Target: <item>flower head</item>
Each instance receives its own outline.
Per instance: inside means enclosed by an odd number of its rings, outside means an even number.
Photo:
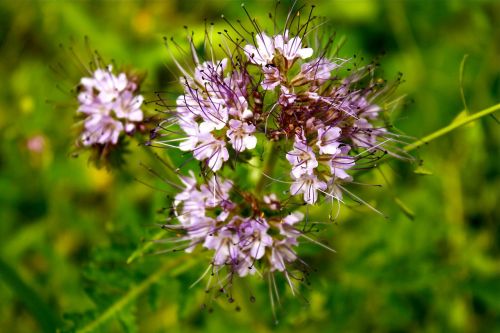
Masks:
[[[289,279],[292,266],[301,263],[296,250],[301,237],[310,240],[304,228],[297,227],[305,218],[296,207],[316,204],[328,200],[341,202],[345,186],[353,180],[356,167],[370,167],[393,146],[395,135],[389,132],[383,115],[386,100],[394,87],[377,78],[374,64],[360,65],[351,58],[339,58],[336,52],[331,52],[332,41],[322,47],[310,48],[308,37],[314,19],[312,15],[304,22],[298,22],[296,30],[289,21],[283,31],[270,35],[259,27],[252,32],[244,28],[234,36],[227,30],[220,34],[224,40],[220,45],[225,55],[218,60],[209,31],[205,35],[205,53],[212,56],[205,60],[196,53],[198,46],[191,37],[187,38],[193,61],[189,67],[173,58],[183,76],[180,81],[183,91],[165,112],[167,116],[157,129],[163,134],[153,140],[159,144],[178,148],[200,162],[202,171],[198,181],[193,175],[180,177],[185,188],[175,198],[173,207],[177,221],[168,221],[163,228],[174,230],[187,251],[203,248],[210,251],[212,272],[217,275],[224,267],[229,271],[228,277],[281,272]],[[255,185],[254,175],[260,177]],[[241,184],[251,183],[246,189]],[[170,142],[179,142],[177,147]]]
[[[112,67],[109,66],[104,69],[100,68],[96,69],[91,77],[85,77],[80,80],[80,92],[78,95],[78,100],[80,104],[77,112],[84,116],[83,124],[84,122],[83,131],[80,137],[80,141],[84,146],[101,145],[116,145],[122,132],[132,133],[143,120],[143,113],[141,109],[144,100],[142,95],[137,94],[138,84],[132,80],[128,79],[126,73],[113,74]]]

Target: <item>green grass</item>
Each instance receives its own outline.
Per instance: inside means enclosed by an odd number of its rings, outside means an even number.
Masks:
[[[340,223],[327,227],[319,238],[337,250],[335,254],[313,245],[301,247],[301,256],[318,270],[311,275],[311,287],[302,286],[302,296],[292,297],[283,280],[277,279],[282,296],[275,325],[265,283],[256,278],[241,282],[238,313],[234,305],[220,299],[210,304],[201,284],[188,288],[206,270],[204,253],[197,256],[177,254],[149,255],[162,248],[147,242],[159,232],[155,224],[161,218],[155,211],[165,206],[166,194],[137,182],[136,178],[172,193],[168,187],[140,166],[140,162],[166,173],[165,169],[151,153],[131,143],[126,168],[120,171],[95,170],[87,161],[87,156],[71,157],[75,104],[69,92],[82,75],[67,48],[72,45],[81,59],[90,58],[83,42],[85,34],[105,58],[148,71],[144,90],[179,90],[169,69],[173,67],[161,40],[164,35],[180,40],[185,36],[184,25],[201,32],[204,17],[217,22],[222,12],[229,19],[244,18],[239,1],[121,1],[28,1],[0,3],[0,73],[3,77],[0,92],[0,331],[5,332],[54,332],[58,330],[88,332],[252,332],[289,331],[314,332],[331,331],[500,332],[500,300],[499,151],[500,135],[497,112],[500,95],[499,29],[500,5],[494,1],[316,1],[318,13],[328,18],[324,28],[346,39],[339,56],[373,58],[386,51],[381,60],[384,78],[392,79],[401,71],[405,80],[398,93],[406,96],[405,105],[391,115],[396,129],[412,137],[416,144],[405,147],[416,159],[415,163],[393,160],[361,176],[364,181],[383,184],[383,188],[349,188],[389,217],[385,219],[365,207],[342,208]],[[247,2],[247,7],[262,23],[274,8],[273,1]],[[44,139],[44,149],[39,153],[27,150],[27,141],[38,136]],[[322,206],[311,211],[314,216],[325,218],[329,208]],[[200,309],[204,303],[213,308],[213,313]],[[255,304],[249,301],[250,292],[257,297]]]

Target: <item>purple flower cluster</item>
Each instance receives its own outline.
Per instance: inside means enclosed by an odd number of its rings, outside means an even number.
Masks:
[[[258,272],[282,272],[289,278],[289,265],[298,259],[295,250],[300,237],[321,245],[306,234],[306,228],[296,228],[304,216],[296,210],[302,205],[312,205],[325,200],[343,202],[343,193],[358,199],[343,186],[353,180],[353,170],[369,167],[390,150],[398,138],[387,130],[386,119],[382,116],[387,108],[387,99],[394,87],[375,76],[375,64],[359,65],[354,58],[345,59],[330,51],[332,40],[322,48],[314,48],[307,44],[308,28],[312,27],[314,19],[311,15],[305,23],[299,24],[293,33],[291,20],[282,32],[269,36],[252,20],[255,33],[246,28],[239,32],[230,24],[238,38],[224,29],[220,50],[214,49],[207,30],[205,43],[210,60],[201,60],[192,37],[188,38],[193,61],[192,67],[173,58],[182,75],[181,81],[183,92],[165,112],[168,116],[152,134],[151,144],[172,147],[191,154],[200,164],[205,183],[198,184],[194,176],[180,176],[185,189],[175,197],[173,207],[178,224],[168,223],[163,227],[183,233],[180,240],[189,243],[184,248],[191,253],[198,244],[214,253],[210,264],[216,271],[227,266],[232,275],[244,276]],[[258,175],[253,188],[243,189],[233,176],[252,174]],[[271,192],[286,194],[282,198]],[[158,105],[166,106],[161,97]],[[241,167],[247,173],[238,173]],[[217,57],[222,49],[223,57]]]
[[[358,160],[382,151],[387,153],[387,145],[396,139],[380,123],[379,115],[382,109],[374,100],[384,98],[385,86],[368,77],[373,73],[373,67],[368,65],[343,78],[341,74],[350,61],[346,59],[327,59],[325,53],[306,62],[314,53],[313,48],[305,47],[300,36],[291,37],[288,30],[271,38],[262,31],[254,37],[256,45],[250,44],[237,48],[232,58],[200,63],[196,57],[193,74],[181,67],[185,93],[177,98],[176,108],[171,114],[186,136],[171,140],[156,140],[156,144],[171,146],[170,142],[180,140],[179,149],[193,153],[194,158],[202,162],[205,168],[213,172],[218,172],[230,158],[245,150],[251,151],[260,143],[265,144],[272,141],[283,141],[291,148],[281,156],[290,163],[290,195],[302,195],[304,203],[316,204],[321,194],[329,199],[342,200],[341,184],[353,180],[348,170],[356,166]]]
[[[181,224],[165,224],[163,228],[177,231],[182,230],[185,235],[176,241],[184,241],[189,243],[185,251],[191,252],[198,245],[214,251],[211,264],[216,272],[225,267],[229,267],[231,273],[241,277],[258,272],[258,266],[271,271],[285,271],[287,263],[294,262],[297,256],[293,248],[298,244],[297,238],[302,234],[295,226],[304,216],[298,212],[281,217],[278,211],[277,199],[275,195],[265,196],[261,201],[254,197],[247,197],[246,200],[252,202],[254,211],[245,212],[243,203],[232,200],[233,183],[229,180],[223,180],[218,177],[214,176],[205,184],[198,185],[195,177],[191,172],[190,176],[181,176],[181,180],[184,186],[184,190],[175,196],[174,205],[175,217]],[[266,210],[271,217],[267,217],[259,207]]]
[[[141,109],[144,100],[142,95],[137,94],[138,84],[133,80],[129,79],[125,73],[114,75],[112,71],[112,67],[110,65],[105,69],[98,68],[94,71],[92,77],[85,77],[80,80],[80,91],[78,95],[79,107],[77,112],[84,115],[84,127],[80,137],[80,141],[83,146],[102,145],[116,145],[122,132],[130,134],[134,132],[138,123],[143,122],[143,113]]]

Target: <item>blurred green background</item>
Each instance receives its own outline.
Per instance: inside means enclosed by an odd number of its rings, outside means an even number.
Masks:
[[[239,0],[179,1],[0,1],[0,11],[0,181],[0,332],[52,332],[97,327],[96,332],[262,332],[299,330],[303,332],[345,331],[406,332],[500,332],[500,298],[499,123],[490,116],[444,136],[413,154],[431,175],[415,174],[417,163],[394,161],[363,176],[366,181],[384,183],[383,189],[350,188],[389,216],[387,220],[364,208],[342,209],[340,221],[317,236],[337,250],[336,255],[310,245],[301,248],[302,257],[318,270],[311,275],[311,286],[302,286],[302,296],[293,297],[281,281],[282,304],[278,309],[279,324],[274,323],[265,283],[256,281],[241,286],[240,311],[223,300],[213,302],[213,313],[200,309],[206,298],[201,285],[188,289],[206,267],[202,263],[180,253],[146,256],[126,265],[128,256],[155,233],[156,211],[165,205],[165,195],[134,180],[134,176],[161,187],[161,181],[148,175],[140,163],[158,166],[152,155],[131,143],[127,166],[120,173],[94,169],[83,155],[76,159],[69,156],[74,138],[72,127],[76,106],[68,90],[80,80],[67,46],[74,45],[79,58],[89,59],[82,46],[85,34],[104,57],[148,71],[145,91],[178,89],[167,67],[172,65],[161,40],[164,35],[184,38],[184,25],[201,32],[204,18],[218,22],[221,13],[232,20],[245,18]],[[500,3],[496,1],[376,1],[316,0],[317,14],[329,19],[322,29],[347,37],[340,56],[363,55],[367,60],[386,52],[381,61],[385,78],[392,79],[401,71],[405,79],[398,92],[407,96],[405,105],[393,116],[396,128],[415,139],[449,124],[464,108],[460,93],[459,67],[464,55],[468,54],[462,84],[466,102],[472,113],[500,101]],[[247,7],[262,23],[274,6],[273,1],[247,2]],[[290,3],[284,0],[279,10],[286,14]],[[327,209],[319,207],[312,214],[325,216]],[[253,304],[245,300],[250,292],[258,298]],[[59,62],[64,68],[52,72]]]

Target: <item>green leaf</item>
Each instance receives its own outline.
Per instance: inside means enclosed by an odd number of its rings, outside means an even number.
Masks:
[[[402,201],[398,198],[394,198],[395,203],[397,204],[402,211],[409,219],[413,221],[415,217],[415,215],[414,211],[410,208]]]
[[[469,115],[469,112],[467,110],[463,110],[452,120],[451,124],[459,124],[463,121],[466,120]]]
[[[423,175],[431,175],[434,173],[421,165],[414,170],[415,175],[416,174]]]
[[[19,275],[2,260],[0,258],[0,276],[2,281],[7,284],[30,311],[40,326],[41,331],[46,332],[55,332],[60,323],[58,317],[53,313],[51,308],[44,302],[38,294],[23,281]]]
[[[77,331],[79,333],[89,333],[94,332],[102,325],[121,314],[122,310],[130,305],[138,297],[148,290],[155,283],[168,272],[170,276],[175,276],[182,273],[194,265],[194,261],[187,260],[183,257],[181,257],[176,260],[170,260],[167,262],[153,273],[139,283],[133,286],[124,294],[105,309],[93,320]]]
[[[118,318],[123,329],[123,332],[130,333],[136,333],[138,332],[138,328],[136,314],[136,304],[130,304],[130,305],[126,307],[118,314]]]

